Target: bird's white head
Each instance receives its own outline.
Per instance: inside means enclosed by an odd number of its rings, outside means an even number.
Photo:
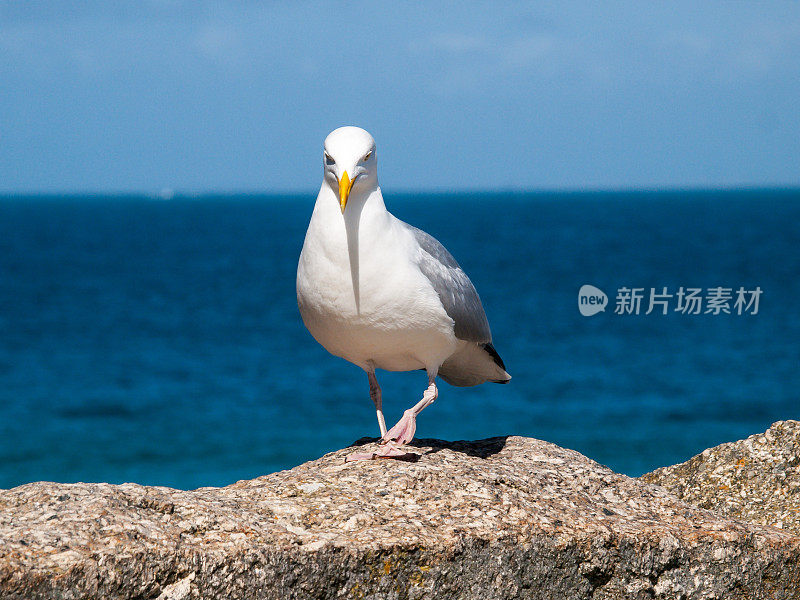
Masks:
[[[377,188],[377,162],[375,142],[371,135],[362,128],[350,126],[345,126],[332,131],[325,140],[323,161],[325,182],[330,186],[338,197],[342,214],[344,212],[352,190],[367,192]]]

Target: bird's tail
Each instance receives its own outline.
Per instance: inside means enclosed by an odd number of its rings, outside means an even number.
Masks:
[[[483,349],[489,354],[496,365],[502,369],[506,377],[507,378],[501,379],[490,380],[495,383],[506,384],[510,382],[511,376],[507,373],[506,368],[504,362],[494,347],[491,343],[487,343],[482,345]]]
[[[452,385],[459,386],[473,386],[489,381],[499,383],[508,383],[512,377],[506,372],[503,361],[491,344],[466,343],[440,366],[438,373],[440,377]]]

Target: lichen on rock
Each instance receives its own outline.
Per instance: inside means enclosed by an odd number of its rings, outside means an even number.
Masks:
[[[789,420],[776,422],[766,431],[735,442],[727,443],[711,448],[683,463],[658,469],[640,477],[644,481],[661,485],[678,497],[696,506],[716,511],[726,516],[800,533],[800,421]]]

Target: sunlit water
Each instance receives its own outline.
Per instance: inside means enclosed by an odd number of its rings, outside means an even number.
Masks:
[[[296,263],[314,198],[309,195],[286,197],[211,197],[165,201],[134,197],[8,198],[0,200],[0,488],[37,480],[135,482],[186,488],[223,484],[287,468],[378,431],[364,373],[325,352],[304,329],[296,307],[294,284]],[[449,248],[476,284],[488,314],[496,346],[514,378],[511,384],[456,388],[441,384],[439,399],[418,420],[419,436],[467,440],[507,434],[533,436],[572,448],[631,476],[686,459],[707,447],[764,430],[772,421],[800,417],[800,226],[800,191],[750,191],[613,194],[385,195],[393,213],[433,234]],[[646,312],[650,287],[674,292],[680,287],[762,288],[758,314],[699,314]],[[424,373],[379,374],[388,421],[393,421],[421,395],[426,383]],[[608,293],[609,309],[587,318],[578,311],[578,288],[589,283]],[[646,288],[641,314],[615,315],[615,297],[622,286]]]

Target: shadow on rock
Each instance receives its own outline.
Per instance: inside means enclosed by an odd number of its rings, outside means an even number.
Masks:
[[[426,451],[422,454],[432,454],[447,449],[470,456],[486,459],[500,452],[504,449],[509,436],[501,436],[473,441],[449,441],[426,438],[412,440],[406,447],[410,449],[415,448]],[[378,442],[380,438],[364,437],[355,441],[351,446],[360,446]],[[414,463],[417,459],[405,458]]]

